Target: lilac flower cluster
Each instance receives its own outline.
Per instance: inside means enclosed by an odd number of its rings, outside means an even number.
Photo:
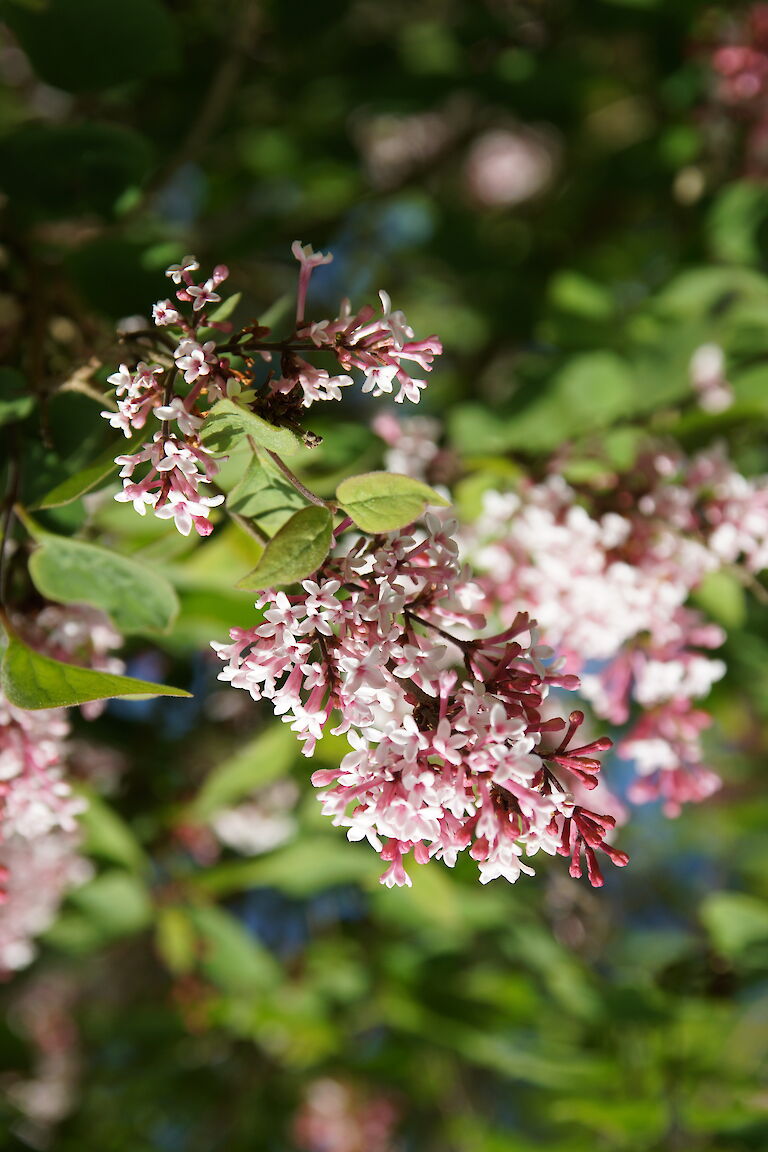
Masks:
[[[435,335],[418,342],[402,311],[392,311],[390,298],[386,292],[379,291],[383,315],[377,316],[373,307],[365,306],[353,314],[349,300],[344,300],[338,317],[296,327],[299,340],[308,340],[319,349],[328,349],[334,353],[345,373],[357,368],[364,376],[362,391],[375,397],[394,394],[395,403],[402,403],[405,399],[417,404],[427,381],[413,377],[407,361],[427,372],[431,370],[434,357],[442,352],[442,344]],[[303,394],[303,406],[308,407],[317,400],[340,399],[339,388],[351,385],[354,381],[348,374],[332,377],[325,371],[318,371],[297,355],[283,357],[283,377],[272,385],[275,391],[290,393],[299,385]],[[301,267],[297,308],[297,326],[303,321],[306,293],[312,269],[333,259],[331,254],[318,254],[296,241],[292,250]]]
[[[74,793],[64,777],[70,727],[64,710],[25,711],[15,707],[0,692],[0,972],[25,966],[33,955],[32,938],[48,927],[67,888],[87,877],[87,864],[78,855],[79,838],[77,817],[85,808],[85,802]],[[121,641],[101,612],[88,608],[64,608],[50,604],[32,620],[14,619],[14,625],[32,643],[57,659],[82,661],[112,671],[122,671],[122,665],[107,653]],[[83,711],[92,718],[99,708],[87,704]]]
[[[335,713],[334,734],[346,734],[351,749],[336,769],[315,771],[312,783],[323,789],[322,809],[355,840],[367,839],[388,865],[381,879],[387,886],[411,883],[402,861],[411,851],[419,864],[435,857],[452,866],[465,848],[478,863],[483,883],[501,875],[510,881],[533,871],[524,861],[540,850],[571,857],[571,875],[580,876],[582,855],[592,884],[603,883],[595,853],[599,848],[620,866],[628,859],[605,842],[615,820],[577,805],[572,785],[591,788],[597,784],[598,753],[611,744],[605,738],[569,749],[584,714],[573,712],[569,721],[544,717],[543,708],[551,686],[576,689],[578,681],[547,664],[553,654],[538,644],[534,623],[523,612],[500,634],[480,639],[475,634],[486,623],[476,606],[482,595],[458,560],[453,528],[428,515],[423,530],[341,541],[333,554],[295,596],[270,590],[257,601],[265,619],[252,630],[233,629],[230,644],[212,645],[226,665],[219,678],[268,701],[303,741],[308,756]],[[565,728],[564,737],[552,747],[551,736]]]
[[[712,723],[708,712],[694,706],[726,672],[724,662],[705,654],[724,643],[724,631],[686,603],[708,574],[736,565],[753,574],[768,567],[768,479],[749,480],[735,470],[722,451],[716,448],[689,460],[680,455],[656,451],[640,463],[630,488],[614,509],[592,496],[601,507],[590,510],[590,498],[554,475],[542,483],[526,483],[516,492],[487,492],[482,517],[463,531],[464,551],[480,571],[489,609],[510,620],[523,604],[536,614],[544,637],[564,654],[569,669],[581,675],[583,693],[599,716],[615,724],[626,724],[636,703],[642,710],[619,746],[619,752],[634,761],[639,775],[629,793],[636,803],[661,798],[668,815],[676,815],[684,803],[704,799],[719,787],[719,778],[705,766],[700,734]]]
[[[213,529],[209,511],[224,502],[223,494],[202,495],[201,485],[209,485],[219,470],[216,460],[200,441],[200,428],[211,404],[222,398],[241,395],[242,382],[257,386],[253,371],[256,357],[270,364],[279,353],[280,375],[270,371],[261,394],[249,400],[265,419],[298,428],[301,411],[320,401],[341,400],[342,389],[353,384],[352,370],[363,374],[362,390],[377,396],[394,393],[395,402],[418,402],[426,382],[413,376],[412,364],[426,373],[443,347],[434,335],[418,342],[401,311],[392,311],[388,295],[381,291],[382,315],[368,305],[353,313],[348,300],[343,300],[339,316],[308,323],[303,318],[312,270],[333,260],[296,240],[291,248],[300,265],[294,333],[282,341],[267,340],[269,329],[251,324],[222,344],[206,336],[231,333],[231,325],[208,314],[208,306],[222,301],[217,290],[229,274],[225,265],[218,265],[208,279],[197,283],[192,276],[200,267],[192,255],[166,270],[176,286],[176,305],[169,298],[153,305],[153,321],[158,330],[157,361],[141,362],[132,370],[125,363],[107,379],[115,387],[117,410],[102,412],[105,419],[129,438],[152,417],[162,422],[138,451],[116,457],[124,489],[115,499],[130,503],[143,516],[148,506],[161,519],[172,519],[180,533],[207,536]],[[333,353],[343,371],[334,375],[298,354],[305,350]],[[231,367],[231,354],[243,360],[246,372]]]
[[[143,428],[151,415],[162,423],[138,452],[117,456],[124,490],[115,499],[132,503],[135,510],[143,516],[149,506],[160,519],[172,518],[177,529],[186,536],[194,528],[203,537],[213,531],[209,512],[225,500],[223,495],[201,495],[200,484],[208,484],[218,472],[217,462],[198,440],[203,417],[197,403],[204,394],[210,403],[227,395],[229,368],[227,358],[217,356],[215,341],[201,341],[198,331],[209,323],[204,308],[221,300],[215,289],[229,276],[224,265],[216,266],[210,279],[196,284],[191,274],[200,267],[194,257],[186,256],[179,265],[172,265],[166,273],[178,287],[175,295],[179,303],[191,303],[191,316],[186,316],[168,300],[159,301],[153,308],[153,320],[159,329],[174,329],[177,340],[164,364],[140,362],[132,372],[124,363],[108,380],[115,388],[118,410],[101,413],[113,427],[121,429],[126,437]],[[185,397],[175,391],[174,382],[179,376],[189,388]],[[137,467],[145,473],[141,479],[133,479]]]

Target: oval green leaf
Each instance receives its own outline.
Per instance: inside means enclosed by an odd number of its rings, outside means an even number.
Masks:
[[[191,693],[178,688],[108,673],[98,672],[52,659],[26,646],[11,633],[0,671],[0,686],[11,704],[26,710],[36,710],[79,705],[93,700],[139,696],[143,697],[164,696],[190,697]]]
[[[449,502],[428,485],[405,475],[383,472],[373,472],[345,479],[338,487],[336,495],[340,505],[362,531],[374,533],[391,531],[404,527],[422,515],[428,505],[448,506]]]
[[[254,442],[281,455],[294,454],[303,447],[301,439],[288,428],[273,425],[233,400],[223,399],[214,405],[205,420],[201,432],[201,440],[213,453],[226,453],[239,441],[250,436]]]
[[[235,586],[245,590],[258,590],[296,582],[307,578],[323,563],[331,548],[333,521],[330,510],[313,504],[300,510],[290,518],[268,543],[256,567]]]
[[[120,631],[125,633],[168,632],[178,613],[179,605],[175,590],[167,580],[145,565],[94,545],[58,536],[46,532],[38,537],[42,546],[30,557],[29,571],[36,588],[48,599],[65,604],[82,603],[99,608],[108,614]]]
[[[256,456],[252,456],[244,475],[228,496],[227,507],[230,511],[257,522],[259,527],[270,536],[280,529],[296,510],[307,506],[306,500],[286,479],[263,465]]]
[[[147,429],[141,429],[130,438],[113,443],[86,468],[65,479],[48,492],[35,506],[39,509],[47,509],[66,505],[100,486],[106,485],[118,468],[115,457],[124,453],[129,454],[135,451],[147,437]]]

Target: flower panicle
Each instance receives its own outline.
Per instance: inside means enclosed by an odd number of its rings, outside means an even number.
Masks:
[[[264,622],[251,629],[233,629],[230,644],[212,645],[225,665],[219,676],[258,700],[266,699],[303,742],[309,756],[326,730],[345,735],[351,748],[336,768],[321,768],[312,775],[324,812],[354,840],[366,839],[387,865],[381,879],[386,886],[411,884],[404,861],[411,853],[418,864],[436,858],[453,867],[460,852],[469,850],[484,883],[500,875],[511,881],[532,870],[526,861],[540,850],[554,856],[570,827],[587,828],[589,852],[602,847],[612,828],[590,812],[574,826],[575,800],[569,781],[597,780],[598,756],[611,742],[604,738],[567,751],[584,714],[572,713],[565,737],[549,751],[546,742],[566,724],[542,713],[550,688],[549,653],[539,651],[534,621],[521,612],[513,629],[484,641],[473,634],[484,618],[476,611],[480,594],[458,559],[453,527],[428,514],[424,526],[372,539],[344,540],[296,596],[270,589],[258,599]],[[605,834],[599,844],[594,831],[602,826]],[[595,883],[599,872],[590,866],[589,876]]]

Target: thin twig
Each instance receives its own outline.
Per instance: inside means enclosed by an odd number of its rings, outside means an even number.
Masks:
[[[228,515],[245,531],[261,544],[265,545],[269,543],[270,538],[258,525],[255,521],[251,520],[232,510],[228,510]]]
[[[465,641],[458,638],[447,632],[435,624],[424,619],[408,608],[404,608],[404,615],[437,633],[445,639],[464,650],[471,645],[471,641]]]
[[[20,467],[18,447],[18,438],[15,427],[10,427],[8,431],[10,446],[8,470],[8,480],[0,539],[0,605],[5,605],[7,600],[7,585],[8,573],[7,550],[14,517],[14,507],[18,494],[20,478]]]
[[[149,183],[139,201],[121,220],[121,225],[140,214],[156,194],[180,168],[195,161],[204,151],[224,115],[237,88],[248,56],[252,49],[260,15],[260,5],[253,0],[242,0],[239,18],[226,37],[228,49],[212,79],[202,103],[185,139],[177,150]]]
[[[301,495],[310,502],[318,506],[334,511],[336,506],[329,502],[324,500],[307,488],[285,463],[278,454],[267,448],[267,453],[283,474],[296,490]]]

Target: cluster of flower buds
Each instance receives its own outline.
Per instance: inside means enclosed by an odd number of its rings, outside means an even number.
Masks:
[[[137,451],[116,457],[124,489],[115,499],[130,503],[143,516],[148,506],[160,519],[171,519],[185,536],[193,529],[203,537],[213,530],[209,511],[224,502],[223,494],[203,495],[200,485],[208,485],[219,471],[217,461],[200,441],[200,431],[207,411],[216,400],[241,394],[243,383],[253,389],[248,401],[266,420],[299,428],[300,411],[319,401],[341,400],[342,389],[353,384],[352,371],[362,373],[362,391],[417,403],[426,381],[413,377],[411,364],[427,372],[443,347],[435,336],[417,342],[402,312],[392,311],[388,295],[381,291],[382,315],[367,305],[354,314],[346,299],[337,317],[308,323],[303,318],[312,269],[332,261],[331,254],[316,253],[296,240],[292,249],[300,265],[295,331],[282,341],[268,340],[270,329],[251,324],[232,336],[230,323],[217,321],[206,309],[222,300],[217,290],[228,275],[227,267],[218,265],[209,279],[197,283],[192,275],[200,266],[192,255],[166,270],[176,286],[176,304],[167,299],[154,304],[153,319],[158,331],[154,360],[129,368],[125,363],[107,379],[116,392],[116,409],[101,414],[129,439],[154,419],[161,422]],[[306,350],[334,355],[343,372],[334,375],[298,354]],[[280,375],[271,371],[260,381],[255,361],[270,363],[279,352]],[[242,367],[232,367],[231,358],[235,356]],[[225,343],[216,342],[225,333]]]
[[[735,470],[721,450],[712,450],[691,460],[664,452],[650,453],[620,488],[615,509],[604,493],[577,492],[560,477],[523,485],[518,492],[487,492],[482,517],[463,531],[463,547],[479,571],[488,599],[485,607],[509,621],[523,605],[536,615],[544,638],[565,654],[567,668],[582,676],[581,691],[602,718],[619,725],[629,721],[633,702],[643,709],[618,750],[635,762],[639,776],[629,793],[635,802],[662,798],[667,814],[676,815],[685,802],[705,799],[720,785],[717,776],[704,765],[700,736],[711,721],[707,712],[693,706],[725,672],[724,662],[704,654],[724,642],[723,631],[685,603],[707,574],[738,564],[753,573],[768,567],[768,479],[749,480]]]
[[[482,639],[475,636],[486,620],[476,609],[481,594],[460,564],[452,526],[427,515],[424,530],[348,540],[343,535],[334,553],[295,596],[272,590],[258,600],[264,622],[249,630],[234,629],[229,645],[213,644],[226,666],[219,676],[259,699],[266,698],[303,741],[309,756],[334,713],[334,734],[346,734],[351,750],[336,769],[315,771],[312,783],[323,789],[323,810],[355,840],[366,838],[388,865],[381,881],[389,886],[411,883],[402,862],[411,850],[418,864],[435,857],[452,866],[465,848],[478,863],[483,883],[501,875],[510,881],[533,871],[523,860],[539,851],[571,857],[571,875],[580,876],[582,854],[593,886],[603,884],[595,853],[598,848],[622,866],[628,858],[605,842],[615,820],[576,804],[575,790],[597,786],[598,754],[611,744],[606,738],[569,748],[584,715],[575,711],[568,722],[543,715],[550,687],[577,689],[579,680],[546,663],[552,654],[538,645],[534,623],[522,612],[502,633]]]

